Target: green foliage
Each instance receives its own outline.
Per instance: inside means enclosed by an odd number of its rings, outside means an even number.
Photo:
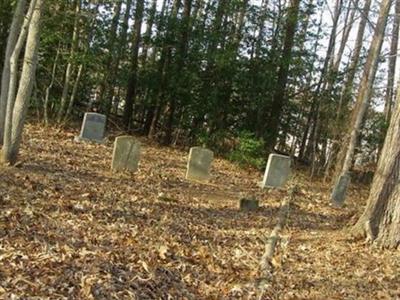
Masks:
[[[266,162],[265,159],[265,144],[263,140],[257,138],[251,133],[247,131],[242,131],[239,135],[237,144],[233,151],[229,152],[228,158],[232,161],[236,162],[244,166],[252,166],[258,168],[263,168]]]
[[[224,155],[231,149],[230,142],[233,138],[224,130],[220,130],[215,132],[211,134],[210,132],[205,130],[200,130],[196,135],[196,144],[201,145],[205,147],[207,147],[211,149],[216,153],[220,155]]]
[[[388,125],[385,120],[385,117],[383,113],[370,110],[368,113],[369,117],[366,121],[363,128],[361,132],[362,146],[364,152],[372,154],[375,150],[379,148],[383,145]]]

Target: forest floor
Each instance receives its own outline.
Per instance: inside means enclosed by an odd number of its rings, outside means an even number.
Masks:
[[[214,162],[210,184],[191,183],[184,179],[186,166],[187,153],[173,148],[163,148],[144,140],[139,171],[135,174],[111,172],[112,140],[103,145],[73,142],[78,130],[60,130],[31,124],[27,126],[19,165],[0,169],[0,299],[255,299],[251,285],[257,278],[259,261],[263,253],[265,241],[276,223],[280,202],[286,194],[286,190],[262,191],[257,186],[263,174],[256,170],[242,168],[219,158]],[[351,240],[345,231],[361,212],[368,194],[367,186],[352,186],[346,206],[340,210],[331,207],[327,198],[329,191],[328,186],[318,181],[310,181],[305,172],[296,171],[299,191],[291,207],[289,221],[283,232],[283,242],[279,244],[274,262],[274,273],[263,299],[400,299],[400,252],[374,249],[364,242]],[[261,208],[254,212],[244,212],[237,210],[239,197],[254,194],[261,200]]]

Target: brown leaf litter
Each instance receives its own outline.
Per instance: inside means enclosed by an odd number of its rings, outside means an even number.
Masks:
[[[137,174],[111,173],[112,140],[103,145],[73,142],[76,131],[66,131],[35,125],[27,125],[19,167],[0,168],[0,299],[254,299],[256,294],[250,283],[256,279],[258,266],[266,240],[275,224],[280,201],[286,194],[285,190],[261,191],[257,185],[263,175],[256,170],[244,169],[218,158],[213,165],[211,184],[190,183],[184,179],[187,153],[173,148],[162,148],[143,140],[143,154]],[[350,240],[343,229],[351,225],[355,215],[359,215],[367,197],[367,188],[363,186],[352,186],[349,199],[344,209],[334,209],[327,203],[328,187],[318,181],[311,182],[305,173],[298,171],[297,179],[300,190],[296,199],[291,205],[289,220],[273,261],[274,275],[263,299],[400,299],[400,256],[398,251],[383,251],[372,248],[364,243]],[[244,195],[255,195],[262,205],[255,213],[238,211],[238,201]]]

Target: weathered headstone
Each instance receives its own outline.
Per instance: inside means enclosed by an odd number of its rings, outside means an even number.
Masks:
[[[240,209],[244,211],[253,211],[258,209],[259,207],[259,201],[254,198],[243,198],[241,199],[240,200]]]
[[[120,136],[115,139],[114,146],[112,161],[112,170],[117,171],[128,171],[135,172],[138,168],[139,161],[140,157],[140,145],[133,137],[129,136]]]
[[[331,198],[332,204],[338,207],[344,206],[343,205],[346,197],[346,193],[351,180],[351,177],[349,173],[340,176],[332,192]]]
[[[105,130],[106,120],[106,116],[101,114],[95,113],[85,113],[81,129],[80,135],[75,140],[82,141],[80,140],[88,141],[103,142]]]
[[[210,170],[214,155],[212,151],[205,148],[199,147],[194,147],[190,149],[187,167],[186,179],[193,180],[202,181],[206,181],[210,179]]]
[[[287,181],[290,175],[291,171],[291,162],[290,157],[282,155],[276,154],[270,154],[267,164],[266,169],[263,180],[261,184],[261,188],[271,188],[282,187]]]

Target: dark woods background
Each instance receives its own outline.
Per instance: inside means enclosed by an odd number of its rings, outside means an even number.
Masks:
[[[329,2],[314,0],[264,0],[260,1],[238,0],[118,0],[112,1],[54,0],[46,3],[42,25],[39,64],[30,106],[30,115],[44,122],[65,124],[71,120],[79,120],[85,111],[97,111],[107,115],[111,123],[129,132],[147,136],[164,144],[186,145],[203,144],[235,161],[262,167],[269,152],[276,151],[292,155],[313,168],[312,173],[329,176],[348,127],[358,83],[378,9],[376,4],[361,0],[338,0]],[[365,154],[357,158],[356,163],[375,163],[379,153],[394,96],[393,89],[394,82],[386,79],[394,76],[387,67],[386,58],[390,57],[385,48],[380,59],[380,67],[372,96],[373,102],[365,116],[357,148]],[[2,63],[15,1],[1,0],[0,5],[0,68]],[[390,14],[387,28],[386,49],[392,40],[390,33],[395,16]],[[377,112],[376,106],[383,108],[385,102],[385,112]],[[359,40],[357,34],[362,28],[364,33]]]

